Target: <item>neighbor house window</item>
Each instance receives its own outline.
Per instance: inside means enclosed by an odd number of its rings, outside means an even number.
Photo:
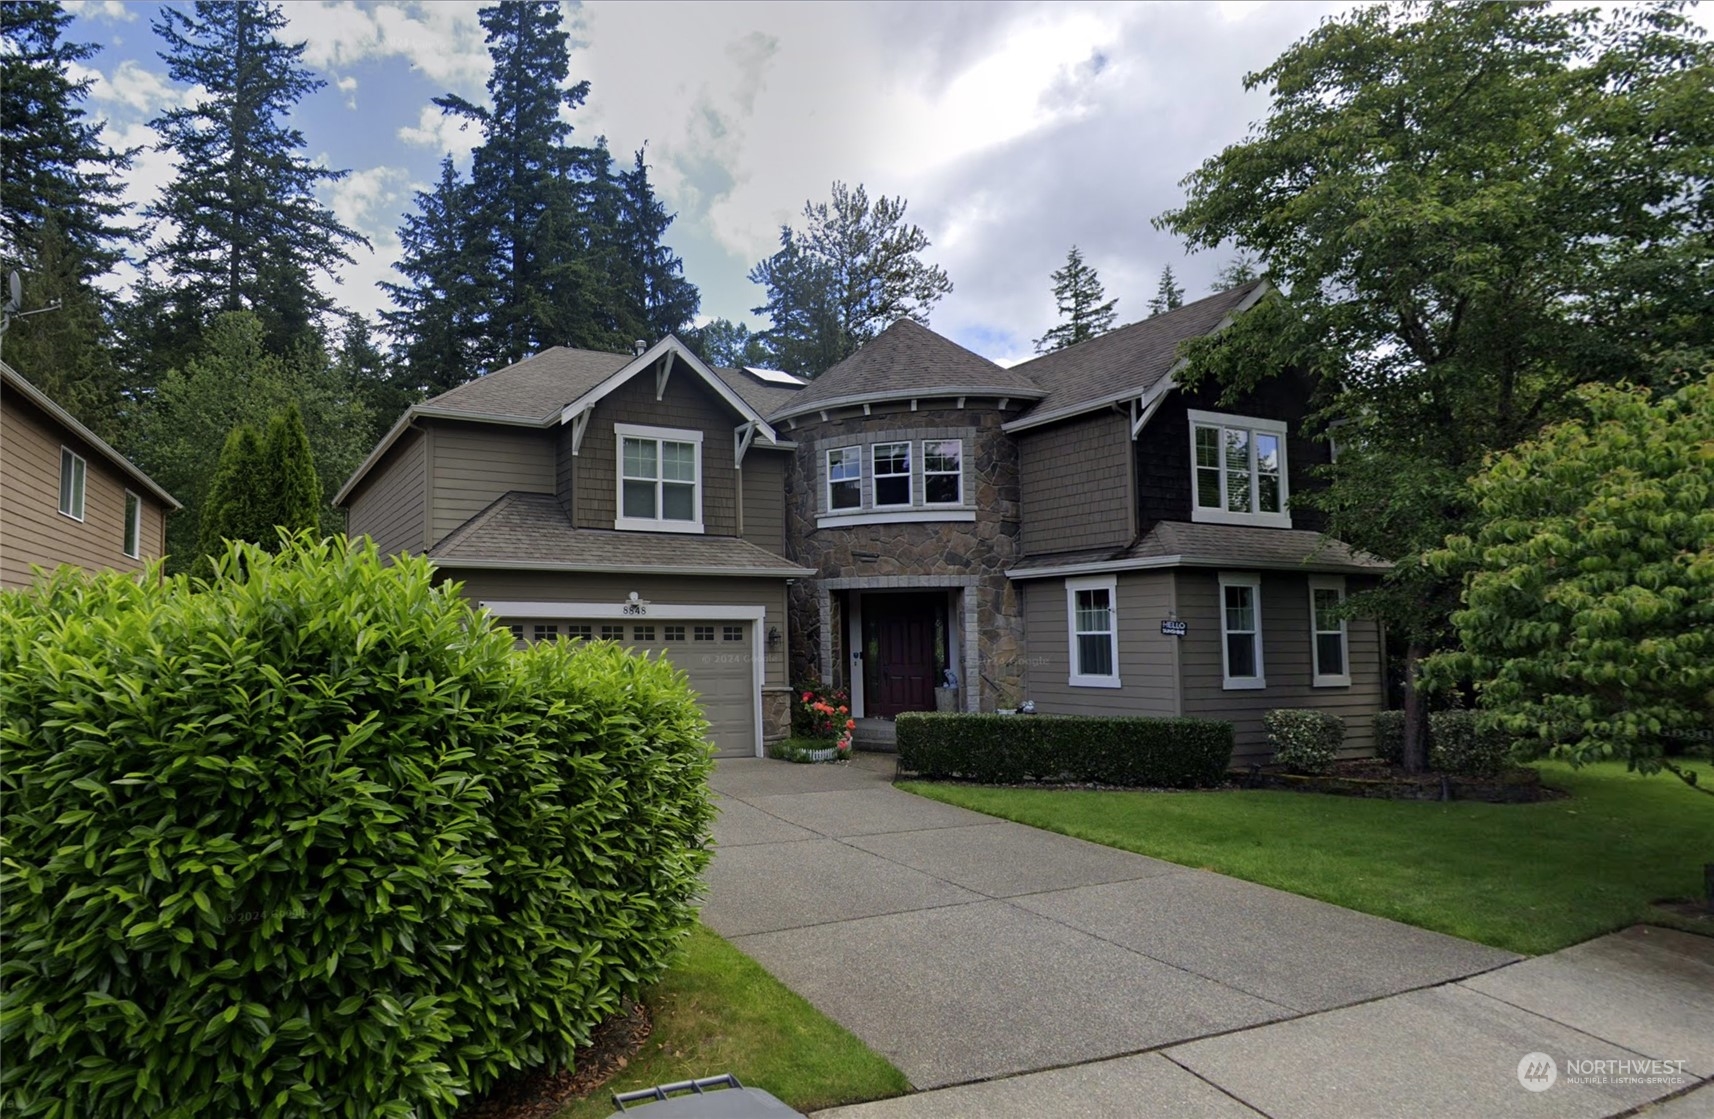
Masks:
[[[1219,579],[1222,633],[1223,686],[1227,689],[1256,689],[1266,687],[1263,671],[1259,576],[1251,574],[1220,574]]]
[[[127,489],[125,493],[125,513],[123,551],[127,557],[136,558],[140,557],[141,527],[141,515],[142,509],[140,497]]]
[[[623,425],[616,425],[619,447],[619,513],[615,528],[699,532],[703,529],[699,496],[701,432]]]
[[[1115,600],[1117,580],[1113,575],[1066,580],[1070,663],[1069,683],[1074,686],[1119,688]]]
[[[84,519],[85,503],[86,461],[66,447],[61,448],[59,512],[80,521]]]
[[[1282,422],[1191,411],[1194,520],[1218,523],[1290,523],[1286,515],[1285,426]]]
[[[1340,611],[1345,598],[1344,580],[1339,577],[1311,577],[1309,583],[1313,653],[1313,686],[1350,686],[1347,625]]]
[[[862,449],[854,446],[827,451],[828,508],[835,511],[860,509],[862,503],[861,483],[862,469]]]
[[[873,503],[876,508],[909,506],[911,502],[911,444],[907,442],[875,444],[872,448]]]
[[[960,504],[962,500],[962,443],[958,440],[928,440],[923,443],[924,498],[926,504]]]

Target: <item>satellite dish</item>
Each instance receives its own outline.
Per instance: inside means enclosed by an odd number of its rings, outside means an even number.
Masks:
[[[8,298],[7,307],[9,311],[15,312],[21,309],[21,281],[19,272],[13,269],[8,276]]]

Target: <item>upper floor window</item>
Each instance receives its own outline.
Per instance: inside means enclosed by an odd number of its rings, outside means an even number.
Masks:
[[[131,558],[139,558],[141,538],[141,502],[138,495],[126,489],[125,494],[125,513],[123,547],[124,555]]]
[[[908,507],[911,503],[911,444],[907,442],[875,444],[872,449],[874,497],[873,503],[876,508],[891,507]]]
[[[81,457],[62,445],[60,468],[59,512],[79,521],[84,519],[85,507],[86,461]]]
[[[962,443],[958,440],[926,440],[923,444],[924,495],[926,504],[960,504],[962,500]]]
[[[862,504],[862,451],[860,447],[853,446],[827,451],[828,508],[835,511],[860,509]]]
[[[1192,433],[1193,519],[1198,522],[1282,525],[1289,528],[1285,455],[1286,423],[1278,421],[1194,411],[1189,412]]]
[[[619,508],[615,528],[686,532],[703,532],[700,486],[701,431],[619,424],[615,425],[619,460]]]

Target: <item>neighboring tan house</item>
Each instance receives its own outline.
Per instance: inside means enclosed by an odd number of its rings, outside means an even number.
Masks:
[[[0,587],[26,587],[32,582],[32,565],[50,569],[65,564],[87,569],[134,570],[165,552],[165,515],[181,507],[178,501],[7,364],[0,362]]]
[[[788,581],[813,573],[784,558],[784,472],[789,449],[764,416],[802,383],[783,374],[711,369],[671,336],[635,356],[556,348],[458,387],[406,412],[335,498],[348,512],[348,533],[372,537],[385,554],[426,553],[446,576],[513,629],[520,641],[563,636],[618,640],[637,650],[670,656],[701,694],[721,754],[755,755],[790,729],[786,602]]]
[[[1371,747],[1371,714],[1383,705],[1381,634],[1373,621],[1337,619],[1335,606],[1388,567],[1320,534],[1321,521],[1291,506],[1329,450],[1303,433],[1309,386],[1284,376],[1233,406],[1173,383],[1181,342],[1220,330],[1268,292],[1259,280],[1007,370],[906,319],[806,385],[777,372],[708,369],[672,337],[636,356],[553,349],[412,408],[341,491],[351,533],[372,535],[387,552],[423,552],[525,638],[604,636],[674,659],[703,695],[722,753],[752,753],[789,730],[790,684],[814,678],[849,688],[861,742],[885,743],[896,714],[938,707],[993,712],[1033,699],[1041,712],[1212,716],[1235,722],[1240,761],[1267,754],[1260,716],[1273,707],[1318,707],[1348,716],[1348,753]]]

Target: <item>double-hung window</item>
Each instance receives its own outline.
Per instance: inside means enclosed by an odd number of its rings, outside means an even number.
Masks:
[[[140,558],[141,528],[141,502],[139,496],[131,491],[126,490],[124,495],[125,499],[125,513],[123,547],[123,554],[130,558]]]
[[[856,510],[862,507],[862,449],[859,445],[828,450],[827,457],[828,508],[832,511]]]
[[[1309,582],[1313,668],[1313,687],[1350,686],[1347,623],[1341,612],[1345,597],[1344,580],[1336,576],[1311,576]]]
[[[1192,439],[1193,521],[1232,524],[1275,524],[1289,527],[1290,520],[1286,510],[1287,489],[1285,455],[1286,426],[1283,422],[1194,411],[1190,412]]]
[[[60,468],[59,512],[78,521],[84,520],[85,504],[86,461],[70,449],[62,446]]]
[[[1222,574],[1218,577],[1221,608],[1223,685],[1226,690],[1265,688],[1262,637],[1259,576],[1252,574]]]
[[[956,505],[962,503],[962,441],[954,440],[924,440],[923,445],[924,500],[927,505],[946,504]]]
[[[1116,577],[1111,576],[1066,579],[1070,665],[1069,684],[1073,686],[1117,688],[1121,685],[1117,661]]]
[[[700,486],[701,432],[620,424],[615,427],[618,445],[619,471],[618,515],[615,528],[699,533],[703,531]]]
[[[875,508],[906,507],[911,506],[911,444],[907,442],[875,443],[872,448],[872,468],[873,504]]]

